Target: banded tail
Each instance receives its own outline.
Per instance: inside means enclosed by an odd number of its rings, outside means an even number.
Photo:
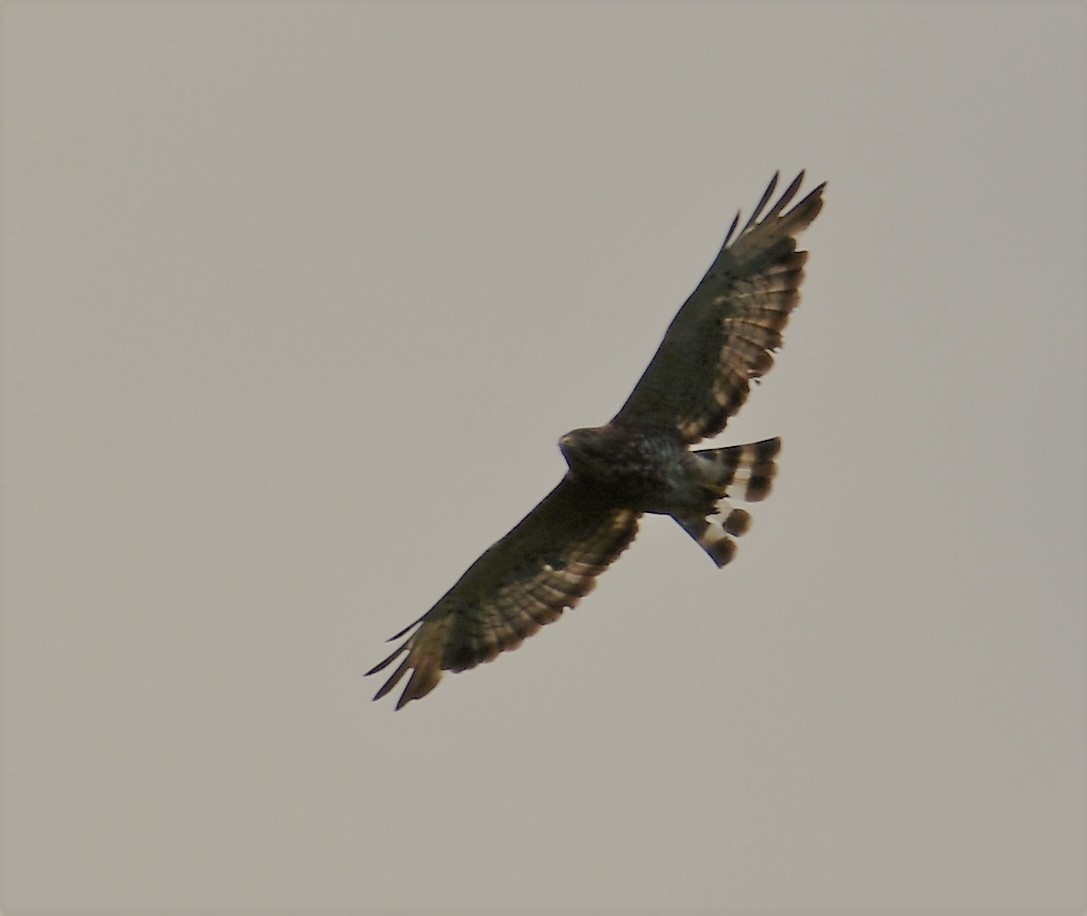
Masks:
[[[702,477],[701,482],[710,495],[706,508],[673,512],[672,516],[706,552],[719,568],[732,560],[736,550],[735,538],[743,535],[750,528],[751,516],[745,509],[732,507],[729,498],[735,498],[752,502],[762,500],[769,494],[776,469],[774,460],[780,449],[780,437],[758,442],[718,449],[708,449],[691,452],[697,462],[697,471]]]

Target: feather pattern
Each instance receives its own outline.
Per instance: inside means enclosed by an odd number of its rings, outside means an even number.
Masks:
[[[396,687],[408,671],[412,672],[396,708],[426,695],[438,684],[442,670],[462,671],[495,658],[499,653],[513,649],[542,626],[557,619],[594,587],[596,577],[610,565],[635,537],[640,512],[614,506],[588,487],[567,477],[507,535],[484,553],[428,613],[392,638],[397,639],[416,629],[386,658],[366,674],[376,674],[402,655],[406,656],[374,697],[378,699]]]
[[[741,215],[735,218],[723,246],[707,273],[672,321],[658,350],[633,391],[611,422],[633,426],[675,429],[688,445],[720,432],[747,399],[751,381],[764,375],[773,365],[772,353],[782,345],[782,332],[798,300],[807,252],[796,250],[796,236],[812,222],[821,209],[825,183],[818,186],[788,212],[784,211],[798,193],[804,172],[800,173],[770,210],[762,215],[778,183],[776,174],[739,234],[732,238]]]

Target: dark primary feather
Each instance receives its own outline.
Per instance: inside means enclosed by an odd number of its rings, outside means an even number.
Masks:
[[[613,506],[588,487],[566,478],[511,531],[483,554],[429,612],[391,639],[397,639],[418,625],[418,629],[367,674],[383,670],[401,655],[406,656],[375,696],[377,700],[392,690],[408,671],[412,672],[396,708],[428,694],[437,684],[443,670],[462,671],[516,647],[544,624],[555,620],[595,586],[595,579],[627,547],[636,535],[639,512]]]
[[[676,429],[686,443],[691,444],[720,432],[746,399],[752,379],[762,376],[773,364],[772,352],[781,346],[781,334],[798,299],[807,252],[796,250],[796,236],[811,223],[820,210],[825,183],[818,186],[788,212],[783,212],[798,192],[804,173],[800,173],[766,214],[762,213],[773,195],[778,176],[774,176],[748,221],[733,241],[740,214],[736,216],[721,249],[707,273],[672,321],[658,350],[613,422],[638,427]]]

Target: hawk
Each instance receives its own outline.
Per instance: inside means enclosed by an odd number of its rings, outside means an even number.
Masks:
[[[674,318],[652,360],[617,414],[605,426],[572,430],[557,443],[569,467],[559,484],[512,530],[482,554],[428,612],[389,640],[406,639],[366,675],[375,674],[405,656],[373,699],[384,697],[410,672],[396,709],[429,694],[445,670],[461,672],[517,647],[526,638],[573,606],[594,587],[595,579],[631,544],[643,513],[671,516],[720,568],[734,556],[735,540],[749,528],[750,514],[729,504],[730,497],[755,502],[769,494],[780,443],[778,438],[722,448],[693,450],[689,447],[720,432],[748,397],[750,385],[770,369],[788,317],[798,302],[807,252],[796,250],[796,238],[820,213],[824,182],[788,210],[804,179],[802,171],[767,211],[779,177],[776,173],[736,238],[739,211],[712,266]]]

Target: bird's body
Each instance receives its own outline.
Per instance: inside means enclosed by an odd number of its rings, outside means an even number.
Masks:
[[[559,439],[559,446],[569,466],[569,476],[608,494],[618,504],[644,511],[664,511],[669,504],[690,498],[689,452],[674,431],[664,430],[645,432],[612,424],[601,427],[574,430]]]
[[[613,423],[600,428],[576,429],[560,438],[560,447],[570,467],[568,478],[606,497],[611,503],[643,513],[668,515],[676,519],[721,567],[730,558],[734,549],[728,536],[745,532],[749,516],[743,509],[732,509],[723,515],[731,487],[735,495],[753,502],[767,495],[775,469],[773,460],[781,445],[778,439],[720,449],[690,450],[675,431],[661,430],[645,431]],[[717,528],[708,520],[716,515],[731,520]]]
[[[758,501],[769,493],[781,440],[775,438],[738,446],[693,450],[690,446],[718,432],[747,398],[751,381],[768,371],[790,313],[796,304],[807,253],[796,251],[795,237],[819,214],[823,184],[789,211],[783,212],[800,187],[802,172],[760,221],[776,185],[776,174],[744,228],[730,246],[739,218],[738,214],[714,263],[673,320],[656,354],[620,411],[605,426],[572,430],[558,441],[569,468],[563,479],[519,524],[480,557],[428,613],[393,637],[394,641],[419,626],[393,653],[367,673],[376,673],[407,653],[374,699],[384,696],[410,671],[398,708],[431,692],[444,670],[461,671],[510,649],[579,601],[602,571],[632,542],[642,513],[673,517],[719,567],[733,558],[735,540],[748,529],[750,514],[729,504],[730,498]]]

